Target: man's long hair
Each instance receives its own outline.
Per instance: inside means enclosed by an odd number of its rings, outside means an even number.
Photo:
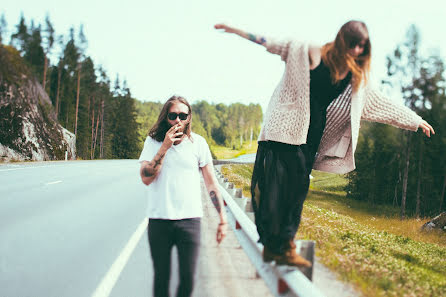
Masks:
[[[166,133],[171,127],[167,119],[167,115],[172,105],[179,103],[185,104],[188,108],[188,112],[189,116],[183,132],[185,134],[191,139],[191,130],[192,112],[191,107],[187,100],[180,96],[173,96],[167,100],[162,109],[156,122],[150,130],[148,135],[154,139],[159,142],[163,142],[165,137]]]
[[[371,44],[369,38],[369,34],[365,23],[358,21],[349,21],[342,26],[337,35],[335,41],[325,44],[322,48],[322,58],[324,63],[329,67],[333,83],[338,83],[341,79],[340,73],[346,65],[352,73],[352,87],[353,91],[357,91],[362,81],[367,82],[368,76],[370,70],[371,52]],[[364,52],[358,57],[354,57],[348,54],[348,50],[353,48],[363,41],[365,41]]]

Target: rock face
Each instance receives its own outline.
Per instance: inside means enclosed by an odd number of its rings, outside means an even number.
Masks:
[[[444,212],[434,218],[430,221],[424,224],[421,228],[421,230],[425,231],[429,231],[434,229],[438,229],[442,230],[446,232],[446,212]]]
[[[0,159],[5,161],[14,160],[22,161],[27,160],[64,160],[66,150],[70,159],[75,157],[75,135],[62,127],[57,121],[51,101],[42,87],[30,73],[17,51],[13,48],[0,46]]]

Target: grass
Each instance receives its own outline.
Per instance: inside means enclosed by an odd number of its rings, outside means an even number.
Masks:
[[[239,165],[224,165],[221,170],[222,174],[227,177],[230,182],[234,183],[235,187],[240,189],[241,187],[243,194],[243,196],[247,197],[251,197],[250,188],[250,183],[253,169],[253,165],[243,164]]]
[[[258,145],[256,140],[251,142],[244,142],[242,147],[241,148],[237,150],[222,146],[216,145],[211,145],[211,149],[217,158],[218,159],[231,159],[246,154],[256,153]]]
[[[344,176],[313,171],[314,178],[311,182],[309,195],[305,204],[301,223],[297,237],[315,240],[317,245],[316,253],[321,262],[337,273],[340,278],[353,284],[361,291],[364,296],[446,296],[446,235],[443,231],[426,233],[420,231],[420,227],[429,219],[421,220],[413,219],[399,220],[399,209],[387,206],[380,206],[354,200],[347,198],[344,188],[347,182]],[[249,183],[252,170],[252,166],[244,165],[231,165],[222,168],[222,172],[231,180],[236,180],[249,190]]]

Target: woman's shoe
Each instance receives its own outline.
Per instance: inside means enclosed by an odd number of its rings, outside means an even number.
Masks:
[[[284,254],[276,254],[272,252],[265,246],[264,247],[262,255],[263,257],[263,261],[268,263],[269,262],[276,261],[276,265],[286,265],[298,267],[310,267],[313,265],[308,261],[304,258],[297,254],[296,249],[294,242],[291,242],[290,245],[291,247],[287,250],[286,250]]]
[[[284,255],[275,259],[277,264],[280,265],[286,265],[298,267],[310,267],[312,266],[311,262],[310,262],[298,254],[297,255],[296,249],[290,248],[292,249],[287,250]]]

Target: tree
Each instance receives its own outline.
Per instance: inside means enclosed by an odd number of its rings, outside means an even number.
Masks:
[[[11,44],[21,52],[23,52],[25,45],[26,44],[29,37],[28,31],[25,20],[25,19],[22,13],[21,16],[18,26],[17,24],[17,31],[11,37]]]
[[[8,31],[7,28],[7,22],[4,14],[3,12],[0,18],[0,45],[3,44],[4,36]]]
[[[35,22],[31,21],[31,25],[28,36],[25,43],[23,45],[23,56],[25,60],[31,68],[36,77],[41,81],[42,76],[44,68],[45,58],[44,51],[42,45],[42,41],[41,30],[40,25],[34,27],[34,23]]]
[[[46,89],[46,80],[48,65],[48,56],[50,53],[53,47],[55,40],[55,31],[51,22],[49,18],[49,15],[47,13],[45,20],[45,26],[44,33],[45,31],[44,40],[44,64],[43,81],[42,86],[43,84],[43,89]]]
[[[79,41],[80,45],[78,49],[79,49],[79,58],[77,62],[77,81],[76,100],[76,104],[75,125],[75,137],[77,134],[77,129],[78,115],[79,103],[80,87],[81,71],[82,61],[84,57],[85,49],[86,49],[87,41],[83,31],[83,25],[81,25],[79,31]]]

